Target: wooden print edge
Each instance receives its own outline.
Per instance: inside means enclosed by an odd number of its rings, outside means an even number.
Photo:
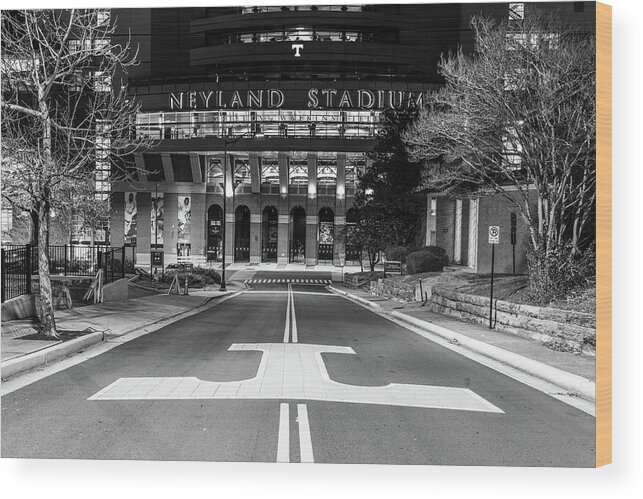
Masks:
[[[596,437],[596,467],[612,463],[612,271],[612,93],[612,6],[596,2],[596,75],[597,149],[596,153],[597,167],[596,236],[597,245],[596,262]]]

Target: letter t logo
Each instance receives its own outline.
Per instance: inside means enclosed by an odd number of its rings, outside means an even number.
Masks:
[[[294,50],[295,50],[295,57],[301,57],[300,50],[303,50],[304,45],[302,44],[292,44],[291,48]]]

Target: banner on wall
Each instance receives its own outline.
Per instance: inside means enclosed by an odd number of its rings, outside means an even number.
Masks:
[[[190,243],[191,212],[191,196],[187,195],[178,195],[178,218],[177,243]]]
[[[164,210],[164,193],[152,194],[157,196],[152,198],[151,215],[151,243],[153,247],[159,248],[163,248]]]
[[[134,246],[136,245],[137,227],[137,207],[136,192],[125,192],[124,222],[124,244]]]

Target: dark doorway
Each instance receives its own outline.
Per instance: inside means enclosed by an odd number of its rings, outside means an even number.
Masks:
[[[301,207],[297,206],[291,210],[290,217],[290,229],[291,233],[290,242],[290,262],[305,262],[306,230],[306,215],[305,210]]]
[[[213,205],[208,209],[207,230],[207,261],[219,262],[222,257],[222,232],[223,214],[222,207],[218,205]]]
[[[334,214],[333,210],[327,207],[320,209],[319,216],[318,252],[319,264],[332,264],[333,260],[334,244]]]
[[[244,205],[242,205],[236,208],[235,213],[235,262],[240,262],[249,261],[250,257],[250,211],[248,207]]]
[[[277,262],[278,231],[278,210],[273,206],[268,206],[263,210],[262,217],[262,262]]]

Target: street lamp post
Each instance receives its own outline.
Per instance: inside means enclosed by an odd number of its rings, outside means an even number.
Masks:
[[[227,291],[226,280],[226,243],[227,223],[226,219],[227,195],[227,146],[235,143],[245,137],[252,135],[256,138],[262,138],[263,134],[257,124],[257,130],[254,132],[247,132],[231,140],[223,139],[224,148],[223,169],[223,212],[222,235],[222,266],[220,291]],[[232,170],[232,194],[234,194],[234,170]]]

